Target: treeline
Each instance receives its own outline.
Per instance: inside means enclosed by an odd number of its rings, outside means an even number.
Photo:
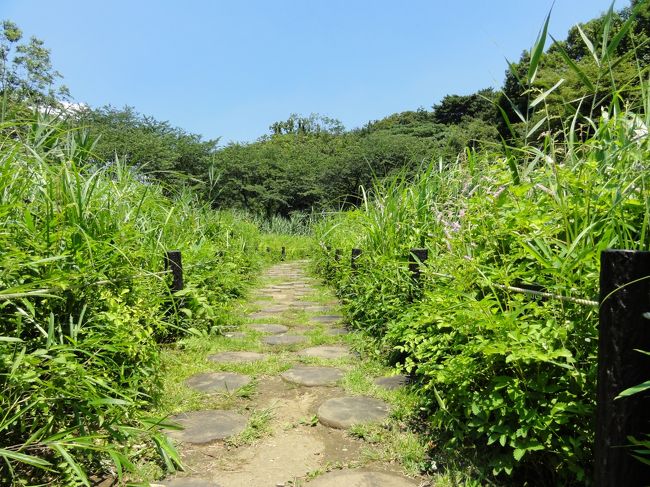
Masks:
[[[467,149],[476,151],[482,148],[507,153],[509,147],[528,144],[541,144],[546,133],[559,134],[574,114],[574,136],[585,138],[594,132],[593,119],[614,101],[620,106],[637,101],[640,77],[650,62],[650,16],[648,2],[633,0],[630,6],[612,14],[606,34],[609,38],[608,52],[596,52],[592,43],[583,40],[602,36],[606,14],[570,30],[564,40],[555,41],[546,52],[524,51],[518,61],[510,64],[501,90],[489,88],[467,95],[448,95],[430,108],[393,114],[355,129],[346,130],[338,120],[315,114],[304,116],[293,114],[286,120],[272,123],[268,133],[252,143],[233,143],[218,148],[218,140],[204,141],[201,137],[139,114],[130,108],[118,109],[110,107],[85,110],[78,120],[101,137],[96,149],[101,158],[121,157],[162,181],[171,182],[181,178],[198,190],[215,207],[236,207],[269,217],[314,209],[352,207],[361,201],[363,187],[368,188],[374,180],[405,170],[412,175],[433,161],[446,167],[453,164]],[[535,57],[536,73],[528,73],[531,57]],[[546,37],[546,25],[540,35]]]
[[[639,83],[650,61],[650,8],[646,0],[632,0],[631,5],[617,12],[612,11],[570,30],[564,40],[555,40],[547,50],[524,51],[518,61],[509,64],[501,90],[487,88],[468,95],[448,95],[430,108],[393,114],[355,129],[346,130],[338,120],[315,114],[304,116],[293,114],[286,120],[272,123],[268,134],[251,143],[231,143],[221,148],[218,140],[205,140],[200,136],[139,113],[132,107],[80,107],[65,110],[70,124],[85,128],[98,142],[93,150],[97,160],[120,160],[137,167],[140,172],[171,186],[189,185],[216,208],[240,208],[268,217],[315,209],[352,207],[361,201],[362,189],[370,186],[373,180],[404,170],[413,175],[433,161],[446,167],[454,164],[466,149],[476,151],[485,148],[507,154],[510,147],[542,143],[546,133],[563,133],[566,123],[573,124],[572,136],[585,138],[594,132],[594,119],[603,107],[637,102]],[[67,96],[65,88],[52,89],[53,82],[61,76],[52,69],[47,52],[38,41],[20,44],[20,30],[14,25],[5,23],[3,50],[7,68],[21,62],[30,75],[23,79],[8,68],[2,73],[3,115],[12,104],[5,94],[11,92],[42,105],[55,105]],[[608,51],[598,53],[589,40],[608,36]],[[531,57],[535,60],[536,73],[529,73]],[[603,32],[605,18],[612,18]],[[539,36],[547,37],[545,25]]]

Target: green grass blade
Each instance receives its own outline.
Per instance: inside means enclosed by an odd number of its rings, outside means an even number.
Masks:
[[[551,12],[550,10],[546,18],[542,29],[531,51],[531,58],[527,75],[528,84],[532,84],[534,82],[544,49],[548,32],[548,28]]]

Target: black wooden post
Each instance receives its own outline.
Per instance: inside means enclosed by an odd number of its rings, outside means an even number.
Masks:
[[[182,290],[184,286],[183,277],[183,273],[181,252],[177,250],[167,251],[165,258],[165,270],[171,270],[172,274],[172,280],[171,291],[174,292]]]
[[[286,250],[285,246],[282,246],[281,251],[281,261],[284,261],[286,257]]]
[[[410,248],[409,263],[409,270],[411,274],[413,280],[415,284],[419,284],[420,280],[421,272],[420,263],[424,263],[428,257],[428,250],[423,248]]]
[[[358,268],[358,264],[357,259],[361,256],[362,252],[362,250],[358,248],[353,248],[351,251],[351,269],[355,270]]]
[[[339,249],[335,249],[335,251],[334,258],[336,262],[340,262],[341,256],[341,250]]]
[[[595,470],[597,487],[611,487],[620,486],[633,487],[650,485],[650,467],[633,458],[628,436],[642,437],[650,431],[650,395],[648,391],[620,399],[615,399],[622,391],[650,379],[650,357],[635,350],[650,351],[650,252],[618,250],[608,250],[601,253],[597,404],[597,418],[595,443]]]

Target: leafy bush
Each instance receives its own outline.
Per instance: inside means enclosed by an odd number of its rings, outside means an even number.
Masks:
[[[354,325],[375,337],[386,355],[417,379],[436,443],[441,449],[473,451],[487,476],[510,477],[515,485],[525,481],[548,485],[590,483],[596,363],[597,309],[572,298],[594,299],[598,292],[598,262],[600,251],[611,247],[645,250],[649,248],[650,173],[645,162],[648,147],[646,112],[616,111],[594,123],[594,137],[583,143],[555,143],[549,134],[541,148],[528,146],[511,155],[467,152],[455,167],[433,166],[411,180],[398,178],[378,184],[361,210],[349,215],[340,215],[316,227],[316,236],[322,243],[317,267],[338,289]],[[415,293],[405,262],[410,248],[423,246],[430,250],[420,294]],[[542,289],[565,300],[539,298],[513,292],[513,288]],[[353,246],[364,249],[355,273],[349,269],[349,251]],[[343,248],[345,258],[337,263],[333,252]]]
[[[226,212],[215,212],[188,193],[180,193],[173,202],[163,194],[161,187],[118,162],[97,167],[91,138],[48,117],[40,116],[22,123],[13,122],[0,127],[0,266],[3,270],[0,280],[0,457],[0,483],[16,485],[43,482],[66,485],[90,485],[87,471],[99,475],[133,470],[135,462],[156,455],[168,470],[178,466],[179,458],[161,431],[161,419],[149,418],[146,411],[156,399],[160,363],[158,342],[170,341],[185,334],[217,331],[227,321],[229,303],[244,292],[245,278],[259,266],[259,233],[255,225]],[[174,295],[169,291],[170,277],[163,269],[163,252],[173,249],[183,250],[186,288]]]

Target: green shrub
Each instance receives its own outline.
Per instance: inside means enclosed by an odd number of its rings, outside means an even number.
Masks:
[[[172,341],[187,334],[215,332],[228,322],[230,302],[244,294],[246,278],[259,267],[259,231],[255,225],[227,212],[215,212],[185,191],[170,200],[161,187],[118,162],[102,166],[93,155],[93,142],[81,131],[67,129],[59,122],[39,115],[34,120],[0,126],[0,265],[0,412],[0,483],[16,485],[44,482],[65,485],[90,485],[87,472],[99,475],[134,470],[134,463],[156,458],[169,471],[181,462],[161,430],[160,418],[148,418],[147,411],[155,403],[160,367],[158,343]],[[169,291],[170,275],[163,271],[163,253],[174,248],[182,251],[186,287],[174,295]]]

